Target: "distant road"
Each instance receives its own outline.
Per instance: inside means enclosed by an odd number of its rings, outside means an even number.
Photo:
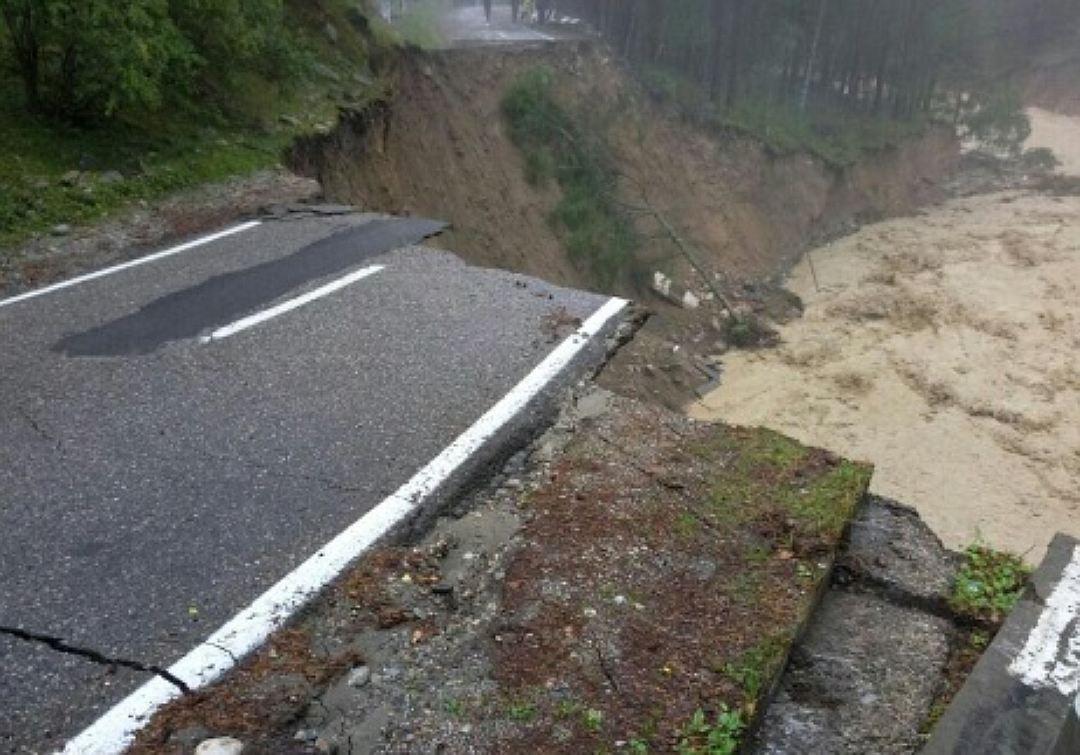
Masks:
[[[539,407],[560,387],[597,363],[622,303],[499,271],[474,269],[447,253],[409,246],[443,227],[438,222],[345,214],[327,217],[296,216],[240,226],[124,265],[0,303],[0,752],[37,752],[60,745],[152,679],[151,692],[176,695],[180,689],[152,670],[170,668],[175,681],[192,687],[220,672],[377,535],[452,486],[536,424]],[[117,714],[97,733],[116,731]],[[228,631],[202,643],[228,621]]]
[[[492,19],[490,23],[486,20],[482,6],[478,4],[455,9],[443,17],[440,24],[442,36],[453,46],[476,44],[504,44],[553,41],[566,34],[547,29],[534,27],[521,23],[514,23],[509,5],[494,5],[492,11]]]

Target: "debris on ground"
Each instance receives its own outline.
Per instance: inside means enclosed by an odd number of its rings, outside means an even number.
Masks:
[[[744,737],[827,581],[837,546],[869,480],[870,469],[768,432],[695,422],[662,409],[596,390],[579,397],[554,427],[508,465],[492,485],[462,502],[415,546],[387,546],[369,555],[291,626],[221,683],[162,710],[140,736],[135,752],[189,752],[177,737],[198,725],[210,736],[235,736],[245,741],[245,752],[579,752],[623,747],[690,750],[712,737]]]

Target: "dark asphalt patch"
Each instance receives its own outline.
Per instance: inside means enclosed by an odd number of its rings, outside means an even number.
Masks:
[[[398,248],[415,244],[440,232],[449,225],[445,222],[420,218],[394,218],[376,220],[345,230],[307,246],[288,256],[239,271],[212,277],[202,283],[155,300],[136,312],[91,329],[63,338],[52,347],[53,351],[72,356],[115,356],[150,353],[173,341],[193,338],[210,328],[227,324],[295,290],[311,281],[339,273],[365,260]]]

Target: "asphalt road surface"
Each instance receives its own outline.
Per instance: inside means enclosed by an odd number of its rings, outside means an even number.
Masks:
[[[0,303],[0,752],[45,752],[77,733],[161,669],[169,666],[417,472],[537,366],[571,330],[607,302],[605,297],[561,289],[519,275],[469,267],[450,254],[410,245],[441,228],[439,223],[348,215],[275,219],[204,245],[27,299]],[[601,359],[593,338],[589,353],[558,375],[561,385]]]

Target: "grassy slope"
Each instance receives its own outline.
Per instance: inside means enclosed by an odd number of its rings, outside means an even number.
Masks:
[[[285,87],[253,76],[230,99],[227,112],[218,106],[191,107],[111,121],[94,128],[77,128],[25,113],[20,86],[13,79],[0,79],[0,251],[60,224],[88,223],[142,200],[152,200],[176,191],[277,166],[283,150],[297,134],[333,125],[339,105],[358,105],[382,92],[382,84],[371,72],[369,63],[401,39],[374,22],[371,34],[364,34],[349,22],[342,0],[290,3],[290,18],[306,63],[304,76]],[[77,181],[61,179],[74,171],[82,172]],[[332,41],[327,25],[332,25],[337,38]],[[114,171],[123,174],[123,180],[115,180]]]

